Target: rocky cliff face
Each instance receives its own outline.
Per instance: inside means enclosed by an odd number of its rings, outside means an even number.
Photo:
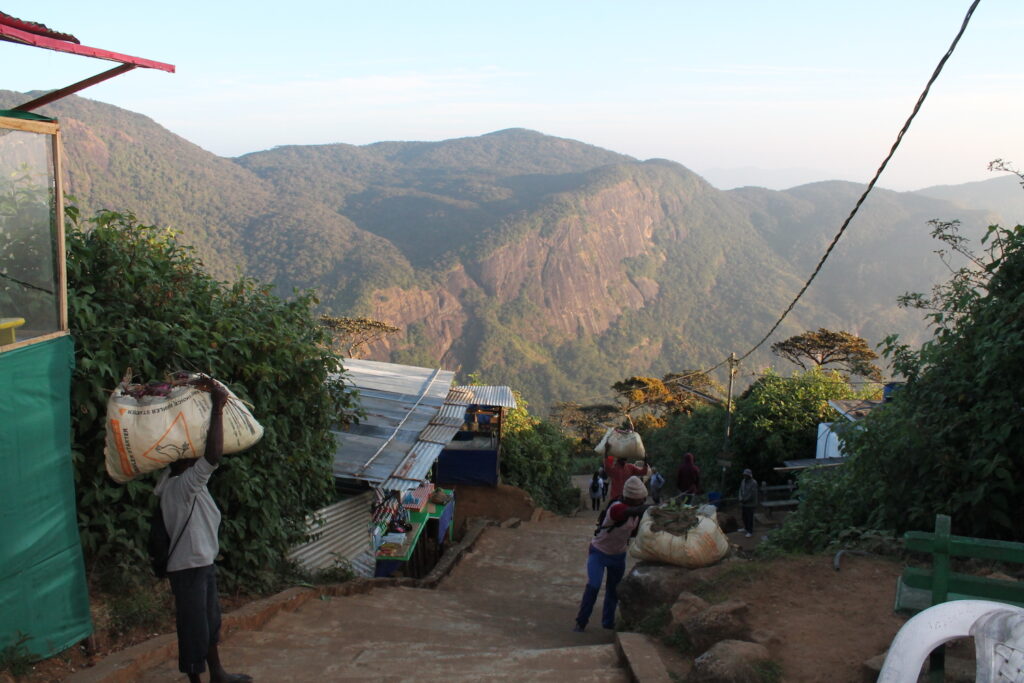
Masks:
[[[429,335],[431,351],[448,363],[459,364],[453,352],[457,341],[477,323],[480,315],[469,302],[482,294],[488,298],[485,307],[498,308],[517,301],[535,313],[523,317],[518,328],[523,336],[555,343],[603,333],[627,310],[641,308],[658,295],[659,283],[648,277],[629,275],[623,260],[655,253],[654,235],[666,218],[657,194],[631,180],[623,180],[590,195],[558,200],[562,210],[549,220],[521,219],[535,226],[521,237],[501,245],[466,267],[459,265],[436,288],[385,288],[373,294],[373,316],[406,329],[417,326]],[[397,336],[374,346],[373,357],[386,360],[394,350],[408,346],[408,340]]]

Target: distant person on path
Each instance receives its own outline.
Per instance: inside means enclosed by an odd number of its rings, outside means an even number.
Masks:
[[[660,504],[661,500],[661,490],[665,482],[664,477],[656,469],[652,467],[649,482],[650,495],[654,504]]]
[[[604,485],[600,478],[599,473],[595,472],[589,487],[589,493],[593,511],[599,510],[604,489]]]
[[[757,503],[758,488],[751,469],[745,469],[743,472],[743,478],[739,486],[738,498],[741,506],[742,518],[746,537],[750,538],[753,534],[754,514]]]
[[[227,674],[220,662],[218,647],[221,617],[214,561],[219,551],[218,529],[222,516],[207,488],[208,480],[221,461],[223,450],[223,408],[228,398],[225,388],[206,376],[194,384],[211,394],[211,413],[204,456],[196,459],[184,459],[173,462],[156,485],[154,492],[160,499],[160,507],[169,536],[177,541],[167,562],[168,576],[175,603],[179,670],[187,675],[190,683],[199,683],[208,663],[211,683],[242,683],[253,680],[247,674]]]
[[[688,452],[684,454],[682,463],[677,470],[676,479],[677,486],[681,497],[683,501],[688,503],[692,501],[693,497],[701,493],[700,482],[700,470],[695,463],[695,458],[692,453]]]
[[[607,499],[609,491],[609,482],[608,475],[603,465],[599,470],[599,475],[602,486],[602,490],[601,497],[602,501]]]
[[[617,604],[617,586],[625,574],[626,550],[629,540],[638,527],[641,517],[648,506],[644,504],[648,491],[639,477],[632,476],[623,485],[623,500],[610,503],[604,517],[589,546],[587,565],[587,581],[573,631],[584,632],[597,600],[603,576],[607,570],[602,618],[602,626],[606,629],[614,629]]]

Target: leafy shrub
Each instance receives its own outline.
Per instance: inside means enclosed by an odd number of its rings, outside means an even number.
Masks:
[[[841,472],[800,479],[804,500],[775,538],[791,547],[822,548],[851,533],[851,528],[888,529],[896,533],[912,529],[932,530],[936,513],[950,514],[957,535],[1024,541],[1024,509],[1019,504],[1024,476],[1024,415],[1020,403],[1020,388],[1024,383],[1024,277],[1024,227],[1004,229],[994,226],[989,231],[987,255],[970,258],[974,266],[960,270],[929,299],[917,294],[903,300],[926,310],[935,327],[935,337],[914,352],[892,336],[885,351],[908,381],[889,403],[875,410],[844,435],[844,449],[851,457]],[[935,235],[961,253],[967,250],[951,223],[937,225]]]
[[[664,494],[676,493],[675,474],[685,452],[692,452],[695,456],[695,461],[701,472],[702,488],[706,491],[720,490],[722,480],[718,458],[722,451],[725,433],[726,415],[724,407],[705,405],[697,408],[689,415],[679,414],[671,416],[663,429],[645,430],[642,434],[649,461],[661,472],[666,481]]]
[[[789,377],[784,377],[772,370],[768,371],[754,383],[737,402],[732,441],[737,471],[750,467],[758,479],[768,478],[784,459],[814,458],[818,424],[839,417],[828,404],[829,399],[848,399],[856,397],[857,393],[839,372],[814,367],[804,372],[795,372]]]
[[[979,267],[958,272],[930,303],[937,334],[917,352],[910,352],[892,339],[887,350],[897,356],[897,366],[909,380],[890,403],[869,415],[862,428],[848,438],[848,449],[855,455],[854,480],[861,483],[872,481],[872,525],[900,530],[933,528],[935,513],[951,514],[956,534],[1020,541],[1024,538],[1024,509],[1019,504],[1024,478],[1024,418],[1020,391],[1024,378],[1024,225],[1014,229],[990,228],[985,256],[974,259]]]
[[[0,650],[0,671],[5,671],[14,676],[20,676],[28,674],[32,668],[32,664],[36,659],[27,646],[30,636],[18,630],[13,642]]]
[[[137,571],[148,571],[144,560],[149,511],[155,506],[154,477],[143,477],[118,486],[106,476],[103,457],[105,408],[109,394],[129,366],[141,379],[158,379],[171,369],[201,370],[221,379],[241,398],[255,405],[254,413],[266,430],[261,443],[243,454],[226,457],[209,487],[223,514],[220,533],[222,581],[226,588],[256,590],[270,585],[288,549],[305,535],[305,515],[331,501],[333,486],[331,467],[335,445],[329,427],[350,418],[355,400],[331,374],[342,370],[339,359],[327,350],[329,339],[313,317],[314,296],[307,291],[286,302],[273,294],[270,287],[245,277],[226,285],[207,275],[201,262],[167,230],[141,225],[131,213],[101,212],[83,221],[74,207],[69,207],[68,254],[69,321],[76,344],[76,366],[72,389],[73,431],[80,532],[89,565],[93,570],[137,564]]]
[[[557,512],[570,512],[577,506],[579,494],[571,482],[573,441],[564,435],[558,425],[529,415],[525,401],[517,395],[518,407],[510,411],[504,423],[500,469],[503,482],[526,490],[540,507]]]

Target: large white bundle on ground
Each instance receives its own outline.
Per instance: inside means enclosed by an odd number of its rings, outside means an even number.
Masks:
[[[717,520],[694,512],[696,524],[681,533],[664,530],[654,530],[656,527],[652,512],[659,508],[651,508],[644,515],[641,521],[638,533],[631,546],[630,553],[637,560],[667,563],[693,569],[711,565],[724,558],[729,549],[728,539],[718,525]]]
[[[624,430],[609,428],[595,449],[598,454],[611,456],[615,458],[624,458],[630,460],[639,460],[645,458],[645,449],[639,433],[631,430]]]
[[[136,398],[125,393],[126,384],[122,382],[108,400],[106,425],[105,462],[108,474],[118,483],[124,483],[141,474],[159,469],[176,460],[200,457],[204,454],[212,404],[209,393],[189,385],[174,386],[167,396],[146,396]],[[236,453],[250,447],[259,441],[264,431],[243,402],[228,389],[229,398],[224,408],[224,453]]]

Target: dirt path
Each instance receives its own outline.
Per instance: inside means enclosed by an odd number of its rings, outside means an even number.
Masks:
[[[580,499],[586,506],[577,518],[551,517],[512,528],[490,527],[437,589],[381,587],[365,594],[310,600],[294,612],[280,613],[259,630],[231,633],[222,645],[223,658],[232,670],[249,672],[259,680],[288,681],[333,680],[356,681],[455,680],[625,681],[629,679],[614,649],[612,632],[593,627],[583,634],[572,632],[573,620],[585,579],[586,546],[595,522],[584,489]],[[783,669],[782,681],[863,681],[862,662],[884,651],[903,620],[892,613],[895,580],[902,568],[895,562],[857,555],[844,557],[841,572],[832,568],[832,556],[795,556],[754,563],[724,584],[715,599],[739,599],[748,604],[750,625]],[[183,680],[173,659],[147,672],[140,680],[159,683]],[[690,663],[662,646],[662,657],[671,672],[684,677]],[[751,539],[730,533],[731,543],[748,550],[762,540],[764,528]],[[589,476],[578,482],[585,489]]]
[[[397,681],[445,680],[449,681],[508,680],[628,682],[629,678],[615,654],[614,633],[597,628],[582,634],[572,632],[573,619],[583,585],[586,541],[592,523],[589,518],[556,518],[524,523],[518,528],[490,528],[436,590],[413,588],[380,588],[366,594],[309,601],[296,611],[275,616],[263,629],[230,634],[222,646],[222,660],[234,671],[246,671],[259,680],[288,681],[336,680]],[[149,682],[181,681],[175,662],[167,662],[140,679]]]

